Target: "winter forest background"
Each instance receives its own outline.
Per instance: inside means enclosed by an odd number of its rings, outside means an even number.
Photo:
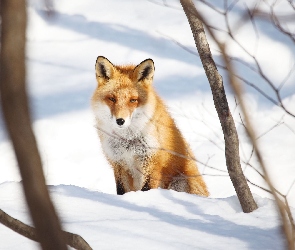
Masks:
[[[42,159],[45,178],[64,229],[82,236],[93,249],[129,249],[133,247],[140,249],[285,249],[285,244],[280,227],[280,219],[271,195],[265,191],[268,187],[260,175],[261,170],[252,150],[252,146],[246,134],[239,106],[228,83],[219,49],[207,33],[213,55],[223,79],[231,111],[234,117],[240,140],[241,165],[259,208],[250,214],[243,213],[228,175],[225,162],[223,133],[213,104],[211,91],[196,49],[188,21],[178,1],[143,0],[73,1],[60,0],[54,2],[54,12],[48,16],[42,2],[30,0],[27,4],[28,21],[26,57],[28,89],[34,129]],[[94,69],[95,60],[100,54],[116,64],[137,63],[151,57],[155,63],[154,86],[165,101],[172,115],[192,148],[211,195],[207,198],[166,190],[151,190],[147,192],[132,192],[120,197],[116,195],[115,184],[112,171],[102,154],[90,107],[90,97],[96,85]],[[295,117],[295,51],[294,40],[262,15],[271,11],[272,3],[274,12],[282,18],[283,28],[295,34],[294,1],[220,1],[216,0],[207,5],[199,1],[194,1],[199,11],[203,13],[209,25],[214,26],[219,39],[227,43],[237,73],[242,80],[243,94],[271,180],[278,191],[287,197],[291,210],[295,214]],[[32,224],[22,192],[21,179],[14,154],[1,117],[0,122],[0,208],[25,223]],[[0,249],[38,249],[38,244],[17,234],[0,223]],[[230,40],[226,34],[227,24],[224,20],[224,2],[228,3],[228,19],[233,30],[238,27],[237,32],[233,32],[237,41]],[[258,3],[262,14],[254,20],[243,21],[243,15]],[[257,73],[257,62],[262,72]]]

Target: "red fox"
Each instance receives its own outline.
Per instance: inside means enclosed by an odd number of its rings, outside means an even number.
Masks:
[[[118,196],[130,191],[146,191],[150,189],[161,188],[205,196],[209,195],[206,185],[198,170],[191,150],[168,112],[166,107],[153,88],[154,64],[152,59],[145,60],[138,65],[115,66],[105,57],[99,56],[95,63],[96,79],[98,84],[92,98],[92,106],[96,121],[96,126],[105,156],[114,170],[116,185]]]

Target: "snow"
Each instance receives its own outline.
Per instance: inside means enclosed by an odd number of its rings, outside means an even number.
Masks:
[[[120,248],[127,249],[133,248],[148,249],[281,249],[283,244],[279,228],[279,218],[275,211],[273,201],[266,198],[255,197],[261,208],[250,214],[243,214],[236,196],[221,199],[203,198],[168,190],[152,190],[143,193],[131,192],[121,196],[103,193],[69,185],[57,185],[49,188],[58,210],[65,229],[83,236],[94,249],[116,249]],[[5,203],[2,209],[9,209],[11,215],[17,215],[23,222],[28,220],[19,184],[13,183],[5,183],[0,185],[0,194]],[[5,249],[14,249],[22,245],[22,249],[26,249],[23,244],[26,243],[29,248],[38,244],[29,244],[20,236],[5,228],[1,228],[1,235],[5,236]]]
[[[177,1],[168,1],[173,7],[163,7],[162,1],[132,0],[120,1],[116,0],[100,1],[91,0],[55,1],[55,15],[49,19],[44,13],[40,2],[31,0],[28,6],[29,24],[27,34],[27,54],[28,88],[30,94],[34,128],[42,158],[45,177],[53,200],[65,230],[79,234],[95,249],[284,249],[285,243],[280,228],[280,219],[270,195],[261,189],[249,184],[259,208],[250,214],[243,213],[230,180],[226,171],[223,136],[213,103],[209,85],[198,57],[178,46],[175,41],[196,52],[190,29],[185,16]],[[189,142],[198,160],[198,165],[212,194],[207,198],[161,189],[144,192],[131,192],[121,196],[116,195],[113,173],[104,156],[94,126],[94,119],[90,107],[90,97],[96,85],[94,74],[94,63],[98,55],[103,55],[115,64],[138,63],[150,57],[155,61],[155,87],[167,104],[180,129]],[[267,167],[276,188],[287,196],[289,203],[295,208],[295,186],[291,186],[295,178],[295,120],[252,89],[244,86],[247,92],[244,97],[255,128]],[[279,37],[275,30],[264,22],[258,22],[259,39],[248,24],[243,27],[238,37],[252,51],[257,50],[257,56],[268,76],[279,86],[294,63],[295,50],[286,37]],[[0,193],[1,209],[20,220],[31,224],[21,187],[21,179],[11,145],[5,132],[2,116],[0,122]],[[259,175],[245,163],[249,162],[260,171],[257,161],[251,154],[252,149],[239,116],[239,111],[226,80],[225,72],[221,70],[230,105],[240,138],[240,152],[245,176],[254,183],[263,187],[267,187]],[[38,249],[37,244],[0,225],[1,244],[0,249]],[[282,88],[283,104],[295,113],[295,76],[293,72]],[[238,64],[237,69],[273,97],[269,87],[256,75]],[[224,25],[215,12],[200,6],[211,22]],[[230,53],[252,64],[252,60],[236,47],[232,45]],[[232,20],[238,20],[243,3],[232,11]],[[220,56],[214,43],[209,39],[215,59],[220,63]]]

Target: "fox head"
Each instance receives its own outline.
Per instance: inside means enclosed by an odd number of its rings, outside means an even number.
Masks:
[[[116,66],[111,63],[108,59],[102,56],[98,56],[95,66],[96,78],[98,84],[96,89],[92,98],[92,103],[97,121],[99,126],[106,127],[113,129],[121,129],[133,127],[140,127],[148,118],[154,107],[152,107],[152,85],[154,73],[154,65],[153,60],[149,59],[145,60],[138,65]]]

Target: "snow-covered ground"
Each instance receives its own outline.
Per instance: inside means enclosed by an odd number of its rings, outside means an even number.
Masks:
[[[161,1],[135,0],[119,0],[97,1],[93,0],[75,1],[60,0],[55,2],[55,15],[48,19],[42,10],[40,2],[31,0],[28,6],[29,18],[27,52],[28,80],[35,130],[44,166],[44,173],[64,229],[79,234],[95,249],[283,249],[285,245],[279,227],[280,222],[274,203],[262,189],[249,185],[260,208],[249,215],[242,212],[234,190],[226,171],[223,136],[213,103],[209,85],[198,57],[178,46],[176,40],[191,50],[196,51],[187,20],[177,1],[166,1],[175,7],[164,7]],[[151,190],[147,192],[132,192],[120,197],[116,195],[113,174],[102,153],[90,107],[90,98],[95,86],[94,63],[98,55],[103,55],[115,64],[138,63],[150,57],[155,61],[155,87],[169,107],[181,130],[189,142],[199,162],[199,167],[208,185],[211,195],[207,198],[166,190]],[[282,111],[252,89],[247,88],[245,99],[252,118],[268,169],[276,188],[288,197],[290,204],[295,208],[295,188],[292,184],[295,178],[295,119]],[[278,36],[274,29],[262,22],[258,22],[259,40],[250,25],[243,28],[239,37],[248,49],[257,50],[256,55],[269,77],[279,85],[285,78],[294,61],[295,49],[286,38]],[[21,179],[13,153],[5,132],[2,117],[0,123],[0,209],[25,222],[30,223],[20,184]],[[258,185],[265,186],[258,174],[244,163],[250,161],[251,165],[259,169],[255,157],[251,157],[251,148],[239,117],[239,112],[224,76],[225,86],[240,138],[242,164],[245,174],[250,181]],[[0,225],[0,249],[37,249],[37,244]],[[295,113],[295,76],[292,74],[282,89],[284,105]],[[272,96],[273,94],[261,79],[250,73],[240,65],[237,69]],[[212,23],[223,25],[217,14],[204,7],[202,11],[206,13]],[[250,63],[251,59],[232,45],[230,53]],[[232,11],[232,20],[238,19],[243,3]],[[212,43],[212,49],[215,59],[219,61],[219,54]]]

